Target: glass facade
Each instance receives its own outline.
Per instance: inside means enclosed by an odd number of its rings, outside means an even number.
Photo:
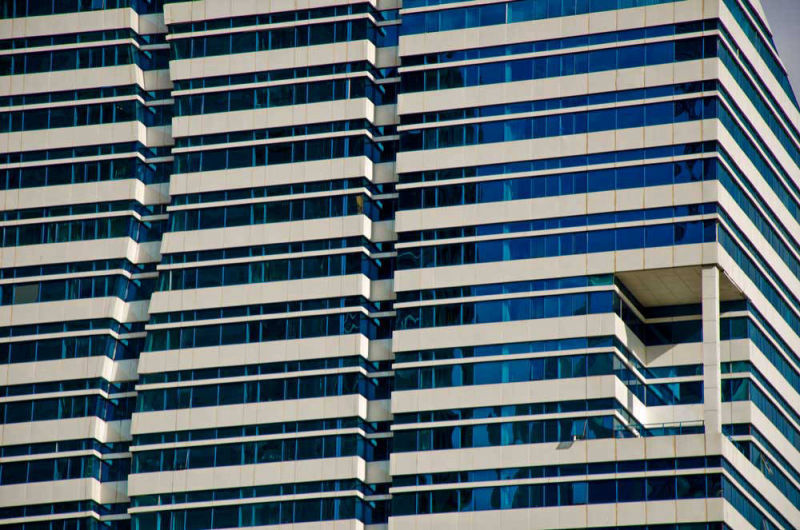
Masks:
[[[0,527],[31,529],[181,530],[252,527],[368,529],[467,528],[790,529],[800,527],[800,131],[800,113],[757,0],[419,0],[288,5],[210,0],[0,0]]]
[[[168,68],[169,52],[160,1],[65,2],[5,1],[0,8],[0,138],[0,193],[3,197],[0,302],[0,358],[3,368],[0,397],[0,499],[0,526],[25,529],[129,529],[127,482],[131,472],[131,417],[136,408],[137,362],[145,344],[148,303],[156,285],[161,239],[167,224],[168,182],[172,167],[170,128],[173,113]]]

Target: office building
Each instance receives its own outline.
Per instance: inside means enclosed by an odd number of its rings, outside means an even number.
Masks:
[[[386,530],[465,528],[790,529],[800,527],[800,114],[759,0],[580,0],[312,2],[261,1],[20,0],[0,4],[0,131],[3,245],[0,251],[0,526],[28,529],[178,529],[263,527]]]
[[[130,469],[130,419],[135,406],[136,365],[144,341],[148,302],[156,279],[161,235],[165,224],[171,163],[169,53],[162,13],[153,2],[21,0],[0,3],[0,203],[3,239],[0,251],[0,469],[0,524],[7,528],[120,528],[129,525],[127,479]]]
[[[395,310],[391,528],[794,528],[800,525],[798,486],[797,287],[798,110],[757,1],[561,1],[430,7],[404,4],[399,51],[402,64],[399,117],[396,301]]]
[[[147,341],[139,362],[137,407],[132,423],[134,465],[128,482],[134,528],[215,528],[275,524],[304,524],[311,529],[326,521],[348,521],[347,527],[386,522],[389,487],[392,294],[396,56],[390,37],[396,34],[396,11],[384,14],[369,3],[307,5],[212,1],[166,4],[173,105],[173,171],[170,184],[169,223],[162,242],[158,285],[150,301]]]

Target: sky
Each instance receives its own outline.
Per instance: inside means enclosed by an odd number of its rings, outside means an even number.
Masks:
[[[800,98],[800,0],[760,0],[766,13],[770,28],[781,59],[788,71],[791,83],[796,95]]]

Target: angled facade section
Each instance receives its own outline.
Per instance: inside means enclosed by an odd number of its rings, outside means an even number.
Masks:
[[[396,21],[369,3],[312,6],[294,10],[294,5],[206,1],[166,5],[165,15],[169,36],[175,117],[172,124],[174,165],[170,186],[169,224],[162,243],[158,287],[151,300],[147,342],[139,364],[138,402],[133,419],[133,467],[129,482],[133,528],[213,528],[283,524],[298,528],[357,527],[386,521],[389,495],[390,408],[393,251],[395,54]]]
[[[0,12],[0,205],[3,236],[0,265],[0,526],[27,529],[97,529],[128,527],[127,479],[130,471],[131,414],[135,408],[138,358],[144,342],[148,303],[155,281],[171,168],[169,125],[172,111],[165,26],[159,7],[146,2],[29,1],[3,2]]]

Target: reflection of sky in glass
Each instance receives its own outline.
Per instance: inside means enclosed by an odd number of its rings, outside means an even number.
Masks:
[[[800,34],[798,30],[800,26],[800,0],[761,0],[781,58],[789,73],[793,87],[800,100]]]

